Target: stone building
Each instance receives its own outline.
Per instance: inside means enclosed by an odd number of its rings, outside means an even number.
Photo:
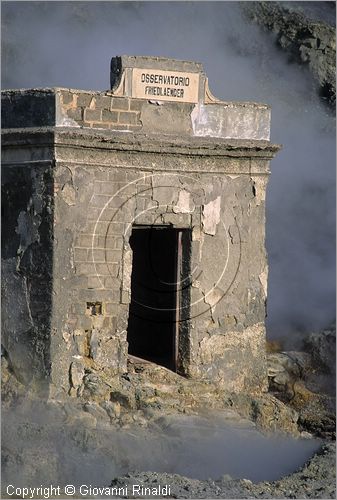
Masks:
[[[265,336],[264,324],[268,268],[265,247],[265,197],[270,161],[280,147],[269,142],[270,109],[267,105],[247,102],[222,102],[212,96],[201,64],[160,58],[123,56],[111,59],[111,90],[100,92],[64,88],[12,90],[2,92],[3,232],[3,345],[15,374],[26,384],[47,386],[50,394],[69,393],[73,377],[84,376],[87,366],[115,377],[126,372],[128,356],[150,360],[189,378],[213,381],[231,391],[260,391],[266,389]]]

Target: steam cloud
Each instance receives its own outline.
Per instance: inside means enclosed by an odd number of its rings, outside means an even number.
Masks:
[[[3,88],[51,87],[56,86],[101,90],[109,88],[109,62],[112,55],[153,55],[199,61],[203,63],[213,93],[224,100],[248,100],[264,102],[272,106],[272,141],[283,144],[283,149],[272,162],[272,175],[269,184],[267,202],[267,246],[270,268],[267,328],[269,337],[277,337],[326,327],[334,319],[335,303],[335,236],[335,126],[333,116],[317,96],[313,80],[305,68],[289,64],[287,57],[274,46],[273,34],[262,33],[258,27],[245,23],[238,2],[2,2],[3,29],[2,42]],[[323,9],[326,2],[310,2],[317,12]]]
[[[64,411],[56,405],[48,408],[41,402],[34,401],[1,413],[4,419],[2,446],[3,464],[2,474],[3,484],[14,484],[18,486],[35,487],[39,485],[91,484],[97,486],[109,485],[112,478],[133,471],[150,471],[176,473],[198,479],[218,479],[225,473],[235,478],[247,478],[254,481],[275,480],[292,472],[303,464],[320,446],[320,441],[316,439],[304,440],[281,436],[266,437],[253,428],[239,422],[230,423],[215,413],[211,415],[163,417],[153,421],[148,429],[132,426],[128,429],[113,428],[108,424],[101,424],[92,430],[83,418],[84,412],[71,412],[65,420]],[[80,418],[72,421],[72,414]]]

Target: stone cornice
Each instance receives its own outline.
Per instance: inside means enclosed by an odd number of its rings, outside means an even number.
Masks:
[[[208,137],[183,137],[160,134],[160,135],[90,129],[50,127],[44,128],[6,129],[2,131],[2,144],[3,148],[13,147],[17,148],[24,147],[50,147],[58,150],[65,148],[80,149],[84,151],[96,150],[137,153],[149,153],[165,155],[171,154],[178,155],[205,157],[253,158],[271,160],[282,147],[277,144],[273,144],[268,141],[260,140],[223,139]]]

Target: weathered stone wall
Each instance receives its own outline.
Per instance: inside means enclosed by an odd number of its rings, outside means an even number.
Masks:
[[[267,269],[264,245],[264,198],[270,153],[270,144],[239,141],[222,144],[196,141],[194,145],[189,141],[145,138],[139,146],[139,136],[116,136],[108,138],[100,133],[71,132],[64,129],[55,135],[53,238],[53,257],[52,302],[50,352],[52,381],[59,390],[76,392],[85,374],[86,367],[108,371],[111,375],[126,372],[127,343],[126,338],[132,258],[129,240],[133,223],[146,224],[165,224],[192,229],[192,258],[191,267],[194,272],[191,294],[190,318],[181,340],[180,351],[187,353],[180,363],[180,370],[188,376],[212,380],[234,391],[265,389],[266,375],[264,341],[264,327]],[[101,303],[101,314],[92,314],[92,304]],[[26,152],[31,158],[39,154],[29,145]],[[28,143],[39,133],[32,131]],[[12,232],[17,223],[13,217]],[[129,146],[125,152],[125,140]],[[247,158],[248,150],[252,158]]]
[[[61,125],[84,126],[84,127],[119,130],[139,130],[142,126],[140,119],[140,112],[142,101],[123,97],[114,97],[108,93],[73,91],[60,90],[56,95],[57,104],[56,102],[57,109],[56,124]]]
[[[3,111],[4,123],[3,160],[7,173],[4,179],[9,222],[4,270],[6,348],[15,368],[37,380],[51,380],[51,394],[81,395],[84,380],[90,385],[96,372],[110,379],[127,371],[127,332],[131,287],[132,253],[129,241],[133,224],[157,224],[189,229],[192,233],[190,302],[186,320],[180,330],[178,369],[184,376],[213,381],[233,392],[266,390],[267,381],[264,322],[267,279],[267,262],[264,244],[265,195],[270,160],[279,148],[269,142],[270,108],[256,103],[165,103],[115,96],[110,93],[87,92],[68,89],[5,91]],[[10,313],[17,295],[20,315]],[[45,111],[41,104],[43,95],[47,101]],[[17,120],[9,112],[15,108]]]
[[[204,136],[234,139],[245,139],[270,140],[270,107],[264,104],[245,102],[222,102],[216,101],[208,104],[200,103],[194,104],[157,101],[114,96],[110,91],[98,92],[69,89],[56,88],[54,89],[37,89],[6,91],[2,92],[2,122],[6,128],[36,127],[47,126],[92,128],[116,131],[127,131],[157,134],[170,134],[206,137]]]
[[[52,305],[53,259],[53,178],[51,165],[38,164],[29,169],[25,164],[3,165],[2,178],[3,229],[2,238],[2,344],[6,350],[11,368],[19,380],[27,384],[35,380],[40,383],[47,381],[50,371],[50,348]]]
[[[105,93],[88,91],[88,92],[69,89],[30,89],[19,91],[6,91],[2,93],[2,120],[7,128],[13,128],[47,126],[69,126],[121,130],[137,130],[141,128],[139,118],[142,101],[123,97],[113,97],[110,91]]]
[[[266,262],[263,244],[264,208],[254,192],[254,178],[243,175],[235,179],[219,174],[196,174],[185,167],[181,173],[173,172],[169,174],[152,170],[149,158],[143,165],[131,164],[127,153],[123,153],[117,163],[130,163],[126,168],[96,168],[88,165],[84,167],[61,161],[55,173],[58,190],[55,197],[56,236],[55,259],[57,268],[62,269],[59,281],[58,331],[62,331],[63,340],[59,355],[52,356],[58,381],[60,360],[66,360],[66,352],[72,355],[89,356],[99,369],[108,369],[116,373],[126,371],[126,338],[132,257],[129,240],[133,223],[144,224],[165,224],[192,229],[192,268],[200,275],[192,284],[189,329],[181,342],[189,346],[187,357],[181,361],[181,370],[190,376],[214,380],[235,390],[261,386],[265,381],[264,348],[264,335]],[[102,314],[98,316],[87,314],[86,303],[102,303]],[[235,199],[244,200],[235,206]]]

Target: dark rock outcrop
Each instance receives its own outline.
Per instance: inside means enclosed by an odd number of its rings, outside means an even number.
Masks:
[[[303,351],[298,352],[294,351],[273,352],[268,354],[268,369],[269,389],[277,398],[284,402],[298,413],[298,424],[300,430],[328,439],[335,439],[335,361],[336,333],[335,324],[328,329],[318,332],[310,333],[303,342]]]
[[[310,353],[315,363],[323,373],[330,375],[335,375],[336,371],[336,325],[332,325],[331,327],[322,331],[317,333],[315,332],[311,333],[305,341],[305,350]],[[332,380],[336,380],[334,376]]]
[[[276,34],[276,44],[288,53],[291,62],[307,65],[317,83],[319,94],[331,107],[335,107],[336,95],[336,41],[335,28],[326,22],[314,19],[310,18],[291,7],[285,2],[243,2],[243,9],[247,18]],[[323,4],[334,2],[319,2]],[[324,5],[320,7],[324,9]]]

